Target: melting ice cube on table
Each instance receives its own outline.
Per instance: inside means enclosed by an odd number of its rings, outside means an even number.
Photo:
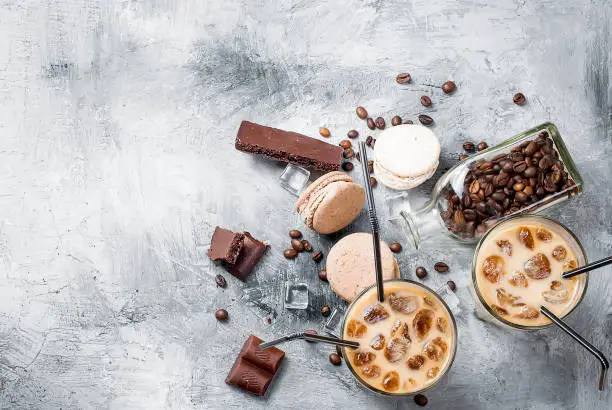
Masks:
[[[309,296],[308,285],[305,283],[292,283],[286,282],[285,293],[284,305],[286,309],[303,310],[308,308],[309,304]]]

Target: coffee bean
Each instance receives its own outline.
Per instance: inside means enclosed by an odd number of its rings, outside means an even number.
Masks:
[[[467,221],[475,221],[477,217],[476,213],[474,210],[470,209],[464,209],[463,212],[464,219]]]
[[[323,281],[328,281],[327,275],[327,271],[325,270],[320,270],[318,274],[319,279]]]
[[[227,285],[226,279],[221,275],[219,274],[215,276],[215,282],[217,286],[218,287],[225,288]]]
[[[218,321],[227,321],[228,317],[229,317],[228,312],[224,309],[217,309],[215,312],[215,316]]]
[[[297,257],[298,253],[296,250],[292,248],[289,248],[284,251],[284,257],[287,259],[293,259]]]
[[[381,129],[381,130],[385,128],[386,124],[384,118],[383,118],[379,116],[374,121],[376,128]]]
[[[522,105],[526,102],[526,98],[521,92],[517,93],[513,96],[513,102],[517,105]]]
[[[389,246],[391,251],[395,253],[397,253],[401,252],[402,248],[401,244],[397,242],[392,242]]]
[[[400,116],[397,115],[393,117],[391,121],[392,125],[392,126],[396,126],[402,124],[402,121]]]
[[[298,230],[297,230],[293,229],[295,230],[290,230],[289,233],[290,238],[295,239],[299,239],[302,237],[302,233]]]
[[[538,166],[541,170],[545,170],[553,166],[553,162],[552,158],[548,155],[543,155],[541,159],[539,161]]]
[[[523,172],[527,169],[527,165],[525,161],[517,161],[516,163],[515,161],[513,168],[514,172],[518,173],[522,173]]]
[[[536,141],[530,141],[529,143],[524,150],[524,152],[523,153],[528,156],[533,156],[538,149],[538,145],[534,142]]]
[[[372,187],[375,187],[377,185],[377,181],[374,177],[370,177],[369,180]]]
[[[367,125],[367,127],[371,130],[375,130],[376,126],[375,127],[375,123],[373,119],[368,117],[366,121]]]
[[[432,105],[432,101],[430,97],[425,95],[422,95],[420,99],[421,104],[426,107],[430,107]]]
[[[411,75],[408,73],[401,73],[396,76],[396,79],[397,83],[401,84],[405,84],[410,82],[411,80]]]
[[[355,165],[351,162],[344,162],[342,165],[342,169],[347,172],[349,172],[353,170],[354,166]]]
[[[338,355],[342,358],[343,357],[342,348],[341,346],[337,345],[336,346],[336,351]]]
[[[345,159],[349,159],[353,157],[354,157],[355,154],[352,148],[348,148],[343,151],[343,156]]]
[[[299,253],[304,251],[304,245],[302,241],[298,239],[292,239],[291,241],[291,245],[293,249],[294,249]]]
[[[404,119],[403,124],[414,124],[414,122],[412,120],[408,119],[409,120],[405,120]]]
[[[482,151],[488,148],[488,144],[487,144],[484,142],[480,142],[477,146],[477,150],[480,151]]]
[[[367,163],[368,171],[371,173],[375,172],[374,171],[373,164],[374,166],[374,161],[372,160],[368,160],[368,165]]]
[[[525,188],[525,184],[523,183],[517,183],[513,185],[514,192],[515,191],[521,191]]]
[[[491,196],[493,199],[499,202],[503,202],[505,200],[506,196],[503,192],[499,191],[495,191]]]
[[[342,364],[342,360],[340,356],[338,355],[339,354],[333,353],[329,355],[329,360],[332,364],[336,366],[340,366]]]
[[[315,251],[312,256],[312,260],[318,263],[322,260],[323,256],[323,253],[320,251]]]
[[[321,308],[321,314],[324,316],[322,317],[327,317],[331,314],[331,310],[329,306],[326,305]]]
[[[367,118],[368,114],[366,109],[364,107],[360,106],[356,108],[356,113],[359,118],[363,120]]]
[[[345,140],[340,141],[339,146],[343,148],[343,149],[347,149],[352,147],[352,143],[348,140],[345,139]]]
[[[456,88],[456,87],[455,83],[451,81],[448,81],[444,83],[443,82],[442,89],[445,94],[449,94],[453,92]]]
[[[433,118],[427,115],[423,114],[422,114],[418,116],[418,118],[422,125],[428,126],[432,125],[434,121]]]
[[[546,193],[546,191],[542,186],[538,187],[536,191],[536,195],[539,197],[543,197]]]
[[[347,134],[348,138],[354,139],[358,137],[359,135],[358,131],[356,130],[350,130]]]
[[[418,394],[414,396],[414,400],[416,404],[422,407],[426,406],[428,404],[428,400],[426,396],[422,394]]]
[[[422,279],[426,277],[427,276],[427,272],[425,268],[421,266],[420,266],[416,268],[416,276],[420,279]]]
[[[450,280],[451,281],[447,281],[447,284],[451,291],[455,292],[456,290],[456,285],[454,281]]]
[[[434,266],[434,268],[437,272],[442,273],[448,272],[449,268],[449,267],[446,263],[442,262],[437,262]]]
[[[308,252],[312,252],[313,250],[313,248],[311,244],[308,240],[302,240],[302,243],[304,247],[304,251]]]
[[[524,171],[524,173],[525,177],[530,178],[535,176],[538,172],[538,168],[533,166],[528,168]]]
[[[519,202],[523,203],[527,201],[528,197],[526,194],[521,191],[522,192],[517,192],[515,195],[515,200]]]
[[[467,141],[463,143],[463,149],[466,151],[471,152],[475,151],[475,146],[473,142]]]
[[[529,196],[533,195],[533,187],[531,186],[527,186],[522,192]]]
[[[329,129],[324,127],[321,127],[319,130],[320,135],[324,137],[330,137],[331,133]]]

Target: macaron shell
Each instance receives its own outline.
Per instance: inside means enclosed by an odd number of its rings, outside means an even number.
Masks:
[[[374,172],[379,182],[388,187],[397,190],[408,190],[418,186],[428,180],[435,172],[438,166],[438,162],[426,173],[418,177],[400,177],[395,175],[385,168],[379,163],[375,161],[374,164]]]
[[[343,238],[334,245],[327,256],[326,263],[327,277],[332,290],[345,301],[350,302],[364,289],[376,283],[376,277],[374,261],[374,253],[371,233],[354,233]],[[382,240],[380,241],[383,276],[384,280],[399,278],[399,266],[387,244]]]
[[[315,210],[312,220],[312,229],[322,234],[327,234],[339,231],[350,224],[360,214],[365,202],[365,191],[362,186],[353,182],[335,182],[325,186],[325,193]]]
[[[382,132],[377,139],[374,149],[374,160],[392,174],[400,178],[419,178],[430,173],[432,168],[435,170],[439,161],[440,145],[437,137],[429,128],[419,125],[404,124],[389,128]]]
[[[353,181],[351,177],[344,173],[339,171],[333,171],[323,175],[311,183],[299,197],[296,203],[296,209],[298,213],[302,213],[310,200],[312,195],[316,194],[317,191],[324,187],[328,184],[332,182],[339,181],[344,181],[351,182]]]

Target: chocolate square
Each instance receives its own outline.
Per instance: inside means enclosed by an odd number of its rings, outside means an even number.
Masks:
[[[235,233],[229,230],[224,229],[217,226],[213,234],[210,247],[207,252],[209,258],[214,261],[222,260],[229,264],[234,264],[238,258],[244,244],[244,239],[245,235],[241,233]]]

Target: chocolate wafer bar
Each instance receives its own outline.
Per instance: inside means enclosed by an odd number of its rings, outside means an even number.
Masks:
[[[284,352],[277,348],[273,347],[263,350],[258,347],[263,341],[252,334],[246,341],[241,350],[225,381],[229,384],[239,387],[258,396],[264,396],[280,366],[285,354]]]
[[[211,245],[207,252],[208,257],[212,260],[215,261],[223,260],[229,264],[235,263],[243,246],[245,234],[239,233],[235,233],[217,226],[213,234],[211,241]]]
[[[260,155],[280,161],[293,163],[309,169],[326,172],[339,170],[342,159],[343,148],[297,133],[278,129],[261,125],[243,120],[236,136],[235,148],[241,151]]]
[[[223,261],[225,264],[225,269],[240,280],[245,281],[248,277],[263,255],[267,247],[265,243],[254,238],[249,232],[239,233],[235,233],[229,230],[218,227],[216,227],[211,240],[211,245],[207,252],[210,259],[214,261]]]

